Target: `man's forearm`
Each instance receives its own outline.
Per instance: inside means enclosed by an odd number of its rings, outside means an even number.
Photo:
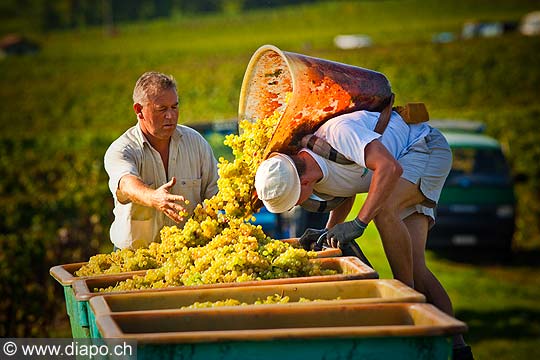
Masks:
[[[332,211],[331,212],[326,226],[328,229],[339,223],[343,222],[350,211],[353,205],[355,196],[348,198],[341,204]]]
[[[126,175],[121,178],[117,191],[117,197],[121,204],[126,204],[130,202],[139,204],[144,206],[153,207],[152,198],[152,194],[155,190],[150,188],[139,178],[133,175]]]
[[[142,180],[135,176],[131,175],[125,175],[120,181],[119,188],[117,192],[117,197],[120,202],[124,204],[130,201],[145,206],[152,207],[163,213],[177,223],[183,221],[185,216],[186,210],[185,205],[187,200],[182,196],[170,193],[173,187],[176,183],[176,178],[174,177],[168,182],[155,189],[149,188]]]
[[[401,168],[389,164],[374,171],[371,183],[366,200],[360,210],[357,217],[362,221],[367,224],[378,214],[393,191],[396,184],[401,174]]]
[[[396,185],[403,171],[400,165],[380,142],[376,140],[366,146],[365,153],[365,158],[366,166],[373,171],[371,182],[366,200],[360,210],[357,217],[364,223],[369,223],[380,211],[393,192]]]

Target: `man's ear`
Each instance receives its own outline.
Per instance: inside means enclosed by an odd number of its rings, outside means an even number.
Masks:
[[[142,113],[142,108],[143,108],[141,104],[137,103],[136,102],[133,106],[133,108],[136,114],[138,119],[143,119],[144,117]]]

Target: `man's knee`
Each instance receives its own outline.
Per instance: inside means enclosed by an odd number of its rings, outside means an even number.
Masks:
[[[419,184],[412,183],[407,180],[400,178],[399,182],[392,193],[388,198],[383,207],[387,209],[387,212],[401,213],[401,211],[421,203],[427,198],[421,192]]]
[[[399,220],[400,220],[399,213],[399,207],[394,204],[385,204],[374,218],[374,222],[376,225],[378,227],[388,222]]]
[[[374,219],[375,223],[398,219],[400,221],[400,215],[403,210],[407,208],[406,204],[409,203],[403,199],[399,191],[394,191],[389,197],[382,205],[378,213]]]

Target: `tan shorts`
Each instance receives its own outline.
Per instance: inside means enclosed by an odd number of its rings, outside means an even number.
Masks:
[[[452,152],[445,138],[439,130],[432,128],[430,132],[427,136],[411,146],[398,160],[403,169],[403,173],[401,177],[409,181],[414,184],[419,184],[420,190],[426,198],[424,202],[403,211],[400,217],[404,218],[416,212],[429,216],[432,220],[431,227],[434,223],[435,219],[435,213],[434,209],[439,199],[443,186],[451,168],[452,162]]]

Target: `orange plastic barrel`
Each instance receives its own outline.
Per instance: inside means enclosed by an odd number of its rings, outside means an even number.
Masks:
[[[389,101],[392,93],[390,83],[382,73],[358,67],[290,52],[282,51],[273,45],[264,45],[253,54],[245,73],[240,95],[239,108],[239,119],[253,121],[266,118],[278,111],[280,115],[278,124],[270,141],[265,150],[265,157],[273,151],[290,152],[295,148],[295,142],[304,135],[312,132],[325,121],[337,115],[358,110],[381,111]]]

